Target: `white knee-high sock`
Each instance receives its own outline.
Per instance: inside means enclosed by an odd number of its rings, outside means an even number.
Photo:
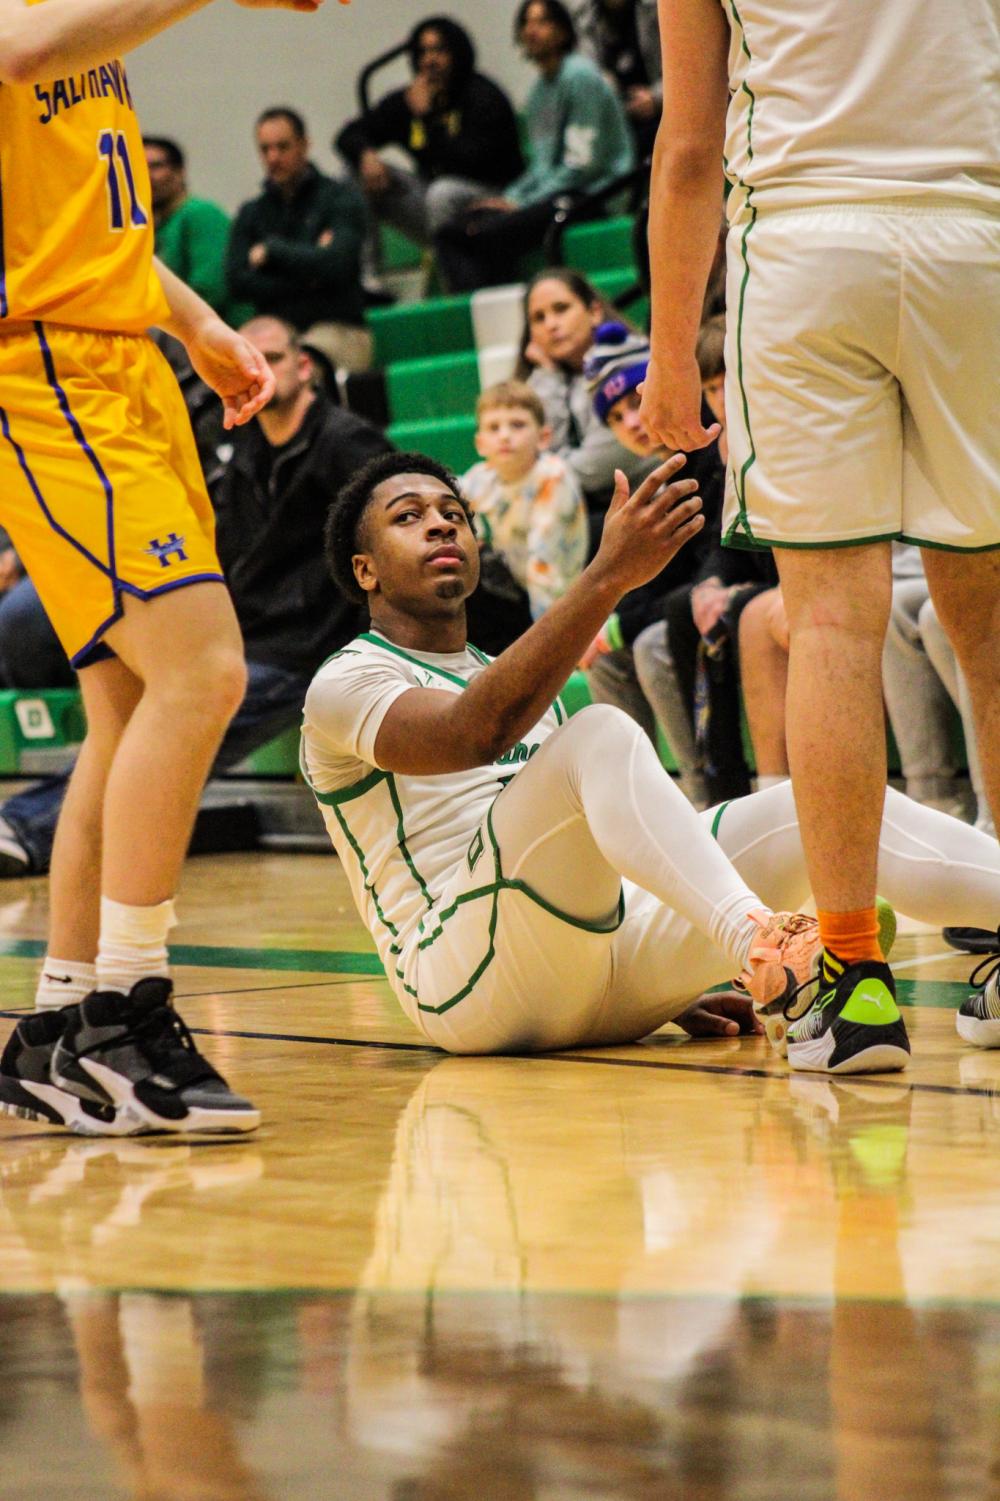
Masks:
[[[901,913],[936,926],[961,925],[995,929],[1000,921],[1000,845],[997,840],[950,816],[922,805],[887,787],[880,837],[878,868],[878,891]],[[710,809],[703,819],[718,819],[718,841],[739,872],[769,906],[780,909],[799,907],[809,894],[809,882],[790,783],[732,802],[720,813]]]
[[[737,872],[695,810],[663,770],[647,737],[624,716],[602,716],[589,755],[584,744],[575,760],[578,796],[595,841],[612,867],[689,920],[733,960],[737,970],[743,967],[755,930],[747,921],[748,913],[765,905]]]
[[[169,975],[167,936],[176,919],[173,902],[169,900],[152,906],[129,906],[102,896],[99,949],[97,959],[98,990],[117,991],[127,994],[138,981],[147,978]]]

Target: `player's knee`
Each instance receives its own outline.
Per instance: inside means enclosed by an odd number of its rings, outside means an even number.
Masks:
[[[165,663],[164,670],[147,679],[146,693],[166,705],[178,722],[192,715],[204,723],[228,724],[241,703],[246,691],[247,675],[243,654],[229,645],[220,643],[206,648],[182,670],[169,670]]]
[[[213,654],[211,661],[205,666],[211,685],[210,691],[221,718],[227,723],[242,703],[247,687],[247,669],[242,651],[226,647]]]
[[[569,720],[566,729],[572,729],[574,738],[594,744],[606,753],[616,746],[632,745],[636,740],[645,740],[645,732],[626,712],[615,706],[607,704],[592,704],[581,710]]]

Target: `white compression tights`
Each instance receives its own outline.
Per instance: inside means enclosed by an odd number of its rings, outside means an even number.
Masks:
[[[623,876],[682,916],[732,959],[734,974],[743,966],[752,933],[746,914],[763,905],[713,839],[706,824],[665,773],[648,738],[626,714],[608,706],[592,706],[574,718],[547,743],[501,795],[494,807],[494,828],[502,852],[505,877],[523,881],[554,906],[583,920],[603,920],[614,910]]]
[[[633,882],[685,918],[734,961],[734,974],[743,964],[750,933],[745,917],[751,909],[796,910],[809,899],[810,889],[791,786],[789,782],[728,804],[724,809],[697,814],[662,769],[647,737],[619,710],[596,705],[573,719],[510,784],[495,806],[494,821],[507,877],[524,881],[556,907],[589,921],[603,918],[614,908],[621,876]],[[994,928],[1000,920],[1000,844],[972,827],[887,789],[879,852],[878,891],[904,915],[939,926],[953,924]]]
[[[921,805],[887,787],[879,847],[878,892],[902,914],[936,926],[959,925],[995,929],[1000,921],[1000,845],[997,840],[954,818]],[[767,905],[779,910],[796,909],[809,897],[809,887],[791,784],[787,783],[727,804],[719,820],[717,836],[721,848]],[[713,810],[701,817],[714,821]]]

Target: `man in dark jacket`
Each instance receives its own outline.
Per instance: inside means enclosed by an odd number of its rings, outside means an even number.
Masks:
[[[323,176],[309,159],[309,139],[301,116],[284,106],[265,110],[256,123],[256,142],[265,172],[262,194],[242,205],[233,224],[227,255],[227,276],[231,296],[251,304],[256,313],[278,316],[309,336],[307,342],[321,351],[333,365],[352,370],[368,369],[372,355],[371,335],[364,326],[360,260],[368,220],[363,197],[354,182]]]
[[[429,244],[437,230],[469,204],[492,195],[520,174],[523,165],[515,115],[506,93],[476,70],[474,45],[464,29],[448,17],[431,17],[416,25],[407,43],[414,76],[409,86],[388,93],[370,113],[346,124],[333,143],[360,178],[374,215],[398,227],[419,243]],[[409,173],[386,163],[378,152],[389,144],[405,148],[416,169]]]
[[[311,677],[324,659],[354,637],[360,627],[358,607],[339,594],[324,563],[323,532],[329,504],[343,485],[369,459],[392,448],[383,435],[363,418],[339,408],[314,389],[312,366],[291,325],[272,318],[257,318],[241,331],[264,355],[276,376],[275,396],[249,425],[229,432],[200,430],[199,445],[217,521],[217,547],[244,639],[248,676],[247,695],[228,729],[213,768],[213,775],[230,768],[298,720]],[[69,773],[30,786],[0,806],[0,877],[43,874],[48,870],[54,832]]]

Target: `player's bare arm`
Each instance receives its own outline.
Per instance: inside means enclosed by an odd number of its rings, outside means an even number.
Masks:
[[[244,338],[229,327],[208,304],[156,259],[156,269],[169,305],[171,316],[163,328],[183,342],[196,372],[222,399],[224,407],[224,426],[228,429],[249,422],[270,400],[274,389],[274,376],[260,352]]]
[[[207,5],[213,0],[51,0],[29,6],[22,0],[0,0],[0,83],[41,83],[59,74],[85,68],[132,49]],[[310,12],[318,9],[323,0],[238,0],[249,8],[284,8]]]
[[[701,384],[694,352],[705,289],[717,240],[721,207],[721,176],[728,92],[728,24],[718,0],[659,0],[664,85],[663,112],[654,151],[650,195],[649,236],[652,290],[651,362],[644,387],[641,411],[644,423],[664,444],[687,451],[705,446],[719,434],[718,424],[705,429],[701,421]]]
[[[429,689],[415,689],[401,696],[387,712],[374,747],[379,767],[403,774],[426,775],[490,764],[537,722],[564,684],[590,641],[624,594],[655,576],[703,525],[696,480],[670,482],[685,456],[676,454],[655,470],[630,496],[626,479],[619,471],[598,554],[569,591],[458,696]]]

